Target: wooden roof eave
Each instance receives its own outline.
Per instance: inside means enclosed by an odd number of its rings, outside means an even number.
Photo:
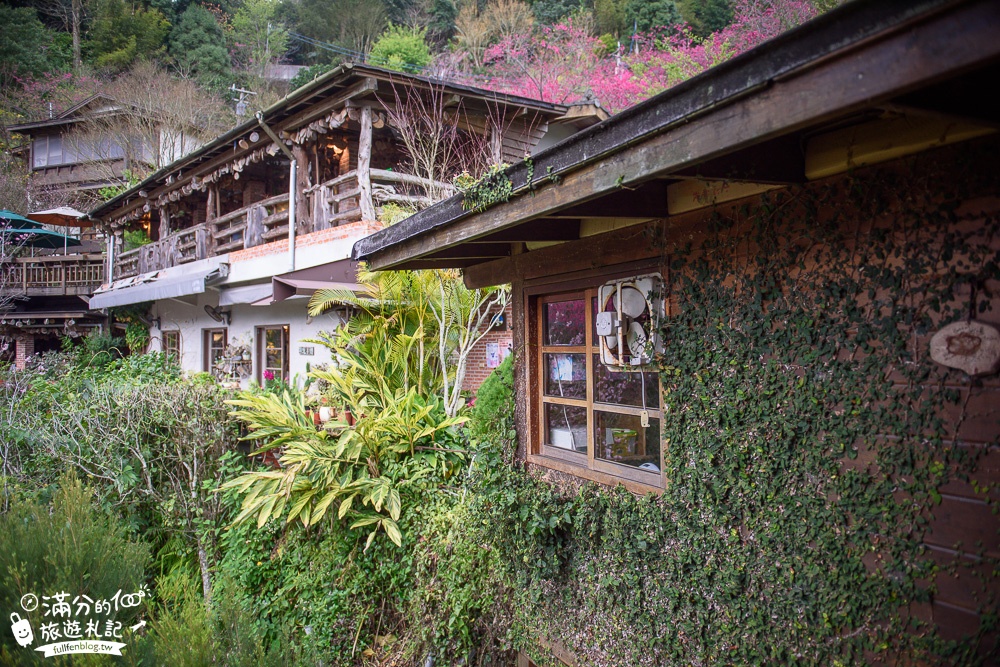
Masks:
[[[692,166],[866,109],[927,84],[964,71],[1000,55],[1000,8],[988,1],[911,3],[902,1],[849,4],[574,136],[532,158],[532,197],[526,197],[528,166],[524,161],[506,171],[515,189],[512,198],[476,215],[463,210],[460,194],[356,243],[352,255],[375,269],[397,269],[431,256],[441,257],[451,247],[488,238],[496,233],[644,182],[682,172]],[[550,174],[559,177],[558,185],[545,176]]]
[[[502,94],[443,81],[439,82],[425,77],[416,77],[375,67],[346,63],[292,92],[264,111],[265,120],[278,132],[288,132],[315,121],[337,105],[343,106],[348,99],[369,97],[378,90],[378,81],[407,80],[424,89],[436,85],[491,103],[530,108],[553,118],[566,114],[567,106]],[[239,126],[151,175],[136,186],[91,211],[90,215],[96,218],[118,217],[118,209],[124,208],[143,189],[153,193],[157,197],[182,186],[175,183],[164,183],[168,176],[184,172],[188,175],[201,177],[228,161],[234,161],[270,142],[266,137],[245,149],[226,155],[234,143],[256,129],[258,125],[256,120],[248,120]],[[347,85],[344,90],[332,96],[325,96],[330,90]]]

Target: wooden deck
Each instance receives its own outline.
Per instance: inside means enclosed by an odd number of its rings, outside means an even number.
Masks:
[[[16,258],[5,262],[2,269],[6,274],[4,281],[5,286],[27,296],[87,295],[104,282],[105,270],[104,256],[100,254],[78,254],[76,255],[55,255],[42,257]]]

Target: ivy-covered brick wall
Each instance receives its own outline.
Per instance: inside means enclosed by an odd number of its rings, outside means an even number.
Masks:
[[[671,313],[663,332],[667,346],[660,360],[667,486],[662,495],[639,498],[624,491],[590,485],[542,468],[497,465],[484,479],[488,489],[475,500],[474,521],[511,592],[509,637],[537,661],[550,660],[545,644],[560,644],[582,665],[905,664],[995,664],[1000,658],[997,637],[1000,381],[997,377],[973,378],[930,360],[928,338],[944,324],[971,317],[1000,326],[1000,178],[994,165],[1000,142],[986,139],[764,196],[749,203],[651,225],[652,250],[668,262]]]

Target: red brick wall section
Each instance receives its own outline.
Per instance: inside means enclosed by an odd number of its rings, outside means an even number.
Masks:
[[[501,353],[501,360],[513,346],[512,315],[512,307],[509,303],[504,313],[507,325],[503,330],[488,332],[470,353],[468,358],[465,378],[463,384],[463,390],[475,393],[488,376],[492,373],[493,369],[487,366],[487,344],[496,342]]]
[[[381,229],[381,224],[371,221],[363,221],[322,230],[297,236],[295,245],[296,249],[349,238],[361,238]],[[288,248],[287,240],[276,241],[232,252],[229,257],[230,262],[246,261],[274,254],[287,252]]]
[[[242,194],[242,207],[246,207],[253,203],[263,200],[265,197],[265,184],[261,181],[247,181]]]
[[[15,366],[18,369],[24,369],[27,358],[34,354],[34,339],[31,337],[16,337],[15,342],[16,349]]]

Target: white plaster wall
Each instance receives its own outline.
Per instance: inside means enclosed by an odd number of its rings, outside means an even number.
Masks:
[[[152,318],[160,318],[160,328],[151,328],[151,351],[162,351],[160,334],[164,330],[180,330],[181,357],[180,363],[183,370],[190,372],[203,372],[203,330],[226,327],[228,343],[242,342],[250,344],[253,351],[252,374],[241,383],[245,387],[258,376],[257,344],[255,327],[269,325],[289,325],[289,367],[290,378],[301,386],[306,374],[306,364],[330,363],[331,356],[327,347],[314,343],[303,343],[305,339],[314,338],[322,331],[332,331],[341,324],[341,319],[331,313],[319,316],[307,324],[306,298],[295,298],[269,306],[231,305],[232,315],[230,326],[213,321],[204,310],[205,305],[216,305],[218,300],[217,292],[211,291],[199,296],[193,305],[176,300],[164,300],[156,302],[152,309]],[[314,356],[300,354],[300,347],[313,347]]]

